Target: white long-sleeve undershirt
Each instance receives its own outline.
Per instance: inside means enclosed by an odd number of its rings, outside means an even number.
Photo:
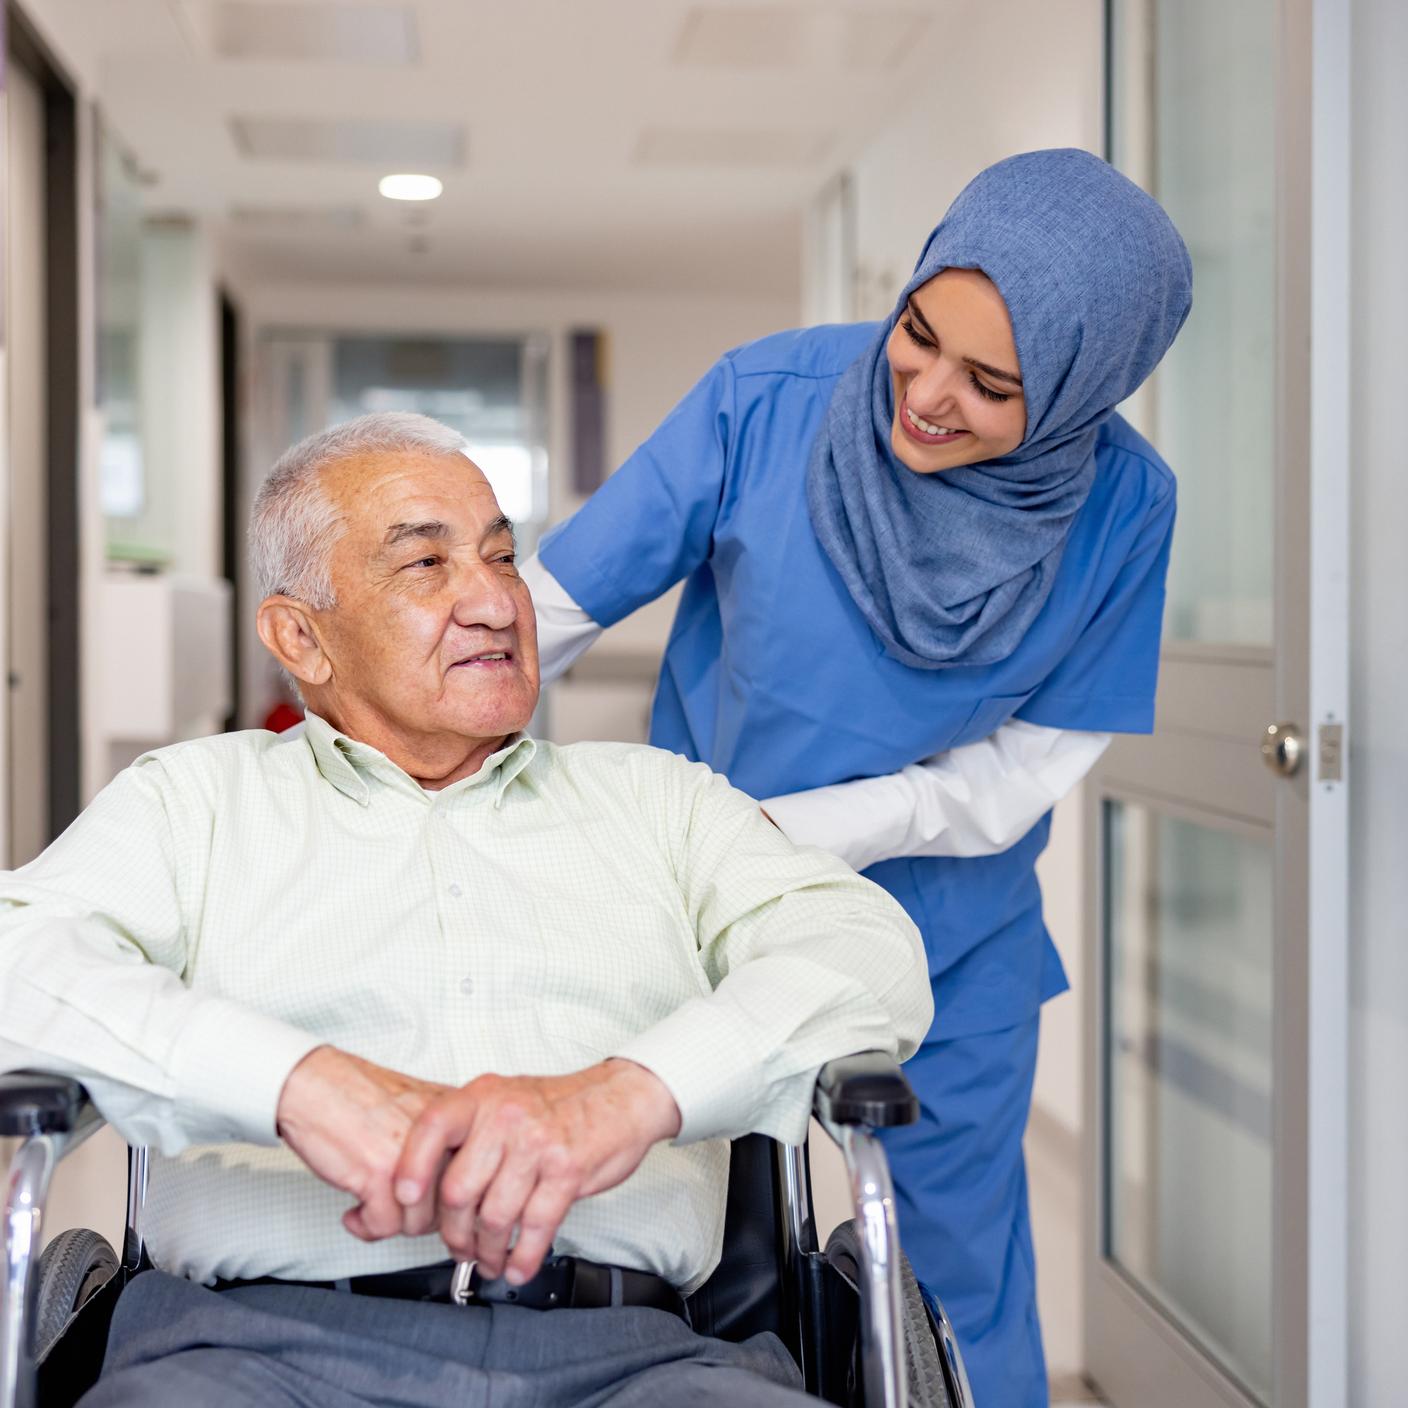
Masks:
[[[884,859],[925,856],[972,857],[999,853],[1014,844],[1088,773],[1110,742],[1109,734],[1052,728],[1011,719],[985,739],[923,759],[892,774],[835,784],[761,800],[765,811],[794,843],[818,846],[861,870]],[[521,569],[535,601],[543,682],[559,677],[596,639],[603,630],[535,556]]]

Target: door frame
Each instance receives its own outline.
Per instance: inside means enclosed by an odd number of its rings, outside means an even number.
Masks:
[[[1159,704],[1161,728],[1197,720],[1205,731],[1192,747],[1221,751],[1221,802],[1204,808],[1214,816],[1274,816],[1274,905],[1272,1395],[1275,1408],[1335,1408],[1346,1401],[1348,1378],[1348,843],[1349,551],[1350,17],[1348,0],[1279,0],[1277,45],[1277,441],[1275,455],[1275,653],[1179,644],[1164,649]],[[1087,1368],[1116,1407],[1253,1408],[1255,1401],[1104,1256],[1110,1075],[1103,1062],[1108,1027],[1102,815],[1105,798],[1140,791],[1156,799],[1173,760],[1130,739],[1113,747],[1086,787],[1086,912],[1090,926],[1084,977],[1093,1000],[1085,1040],[1083,1285]],[[1261,724],[1296,721],[1310,754],[1296,777],[1278,780],[1263,770],[1244,720],[1271,706]],[[1231,708],[1198,686],[1234,660],[1248,666]],[[1113,1],[1106,0],[1106,131],[1112,134]],[[1236,737],[1218,726],[1237,719]]]
[[[222,286],[217,291],[219,338],[221,494],[221,572],[230,585],[230,630],[229,634],[230,710],[222,724],[226,732],[238,729],[242,691],[242,656],[241,641],[243,560],[247,534],[242,486],[244,458],[243,454],[244,388],[242,321],[239,306],[228,289]]]
[[[78,106],[75,86],[60,61],[15,4],[4,6],[5,62],[21,65],[38,84],[44,97],[45,143],[45,237],[47,253],[44,298],[46,326],[46,582],[48,754],[48,837],[54,839],[79,813],[81,802],[80,554],[81,412],[81,343],[79,291]]]

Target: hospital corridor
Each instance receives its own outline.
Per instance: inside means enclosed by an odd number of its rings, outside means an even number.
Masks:
[[[1408,2],[1355,0],[0,0],[0,1165],[6,1169],[0,1408],[231,1404],[947,1408],[1395,1408],[1408,1404],[1408,728],[1408,465],[1401,428],[1408,317]]]

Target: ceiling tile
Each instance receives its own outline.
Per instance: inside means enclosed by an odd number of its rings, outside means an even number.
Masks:
[[[674,57],[682,67],[877,72],[903,61],[923,36],[933,17],[933,10],[907,5],[805,5],[794,4],[700,5],[690,10],[684,19]]]
[[[887,70],[905,61],[925,36],[934,18],[930,12],[909,8],[852,9],[843,16],[840,38],[840,53],[847,68],[859,71]]]
[[[806,31],[814,17],[792,5],[726,6],[699,6],[687,14],[675,53],[675,60],[682,65],[705,67],[795,67],[801,65],[808,48]]]
[[[222,59],[308,62],[337,64],[408,65],[417,60],[414,15],[405,5],[355,5],[336,3],[271,3],[267,0],[219,0],[211,15],[210,34],[213,52]]]
[[[671,127],[651,127],[642,132],[635,154],[636,161],[647,165],[782,166],[806,165],[821,160],[833,143],[830,134],[810,132],[690,129]]]

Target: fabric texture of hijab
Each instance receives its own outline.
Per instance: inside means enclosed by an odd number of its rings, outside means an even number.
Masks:
[[[1050,593],[1072,520],[1085,500],[1094,474],[1097,428],[1155,369],[1191,309],[1191,262],[1180,235],[1158,203],[1108,164],[1082,150],[1060,149],[1017,155],[982,171],[960,194],[931,236],[895,309],[867,351],[841,376],[811,454],[806,485],[811,521],[823,548],[890,657],[919,668],[991,664],[1011,654]],[[919,474],[901,464],[890,445],[895,399],[885,345],[912,292],[947,268],[979,269],[998,287],[1011,316],[1027,411],[1024,439],[1010,455],[935,473]]]

